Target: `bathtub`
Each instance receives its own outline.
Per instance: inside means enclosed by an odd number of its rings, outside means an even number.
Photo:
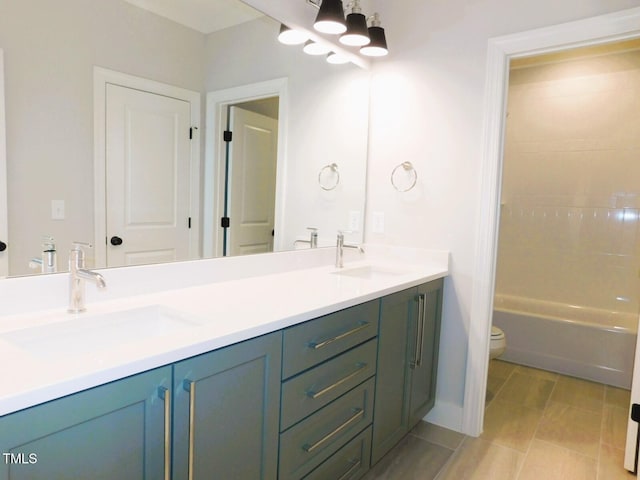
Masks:
[[[608,311],[512,296],[497,294],[494,299],[493,324],[505,332],[507,347],[501,359],[520,364],[543,369],[623,388],[630,389],[638,324],[638,315]]]

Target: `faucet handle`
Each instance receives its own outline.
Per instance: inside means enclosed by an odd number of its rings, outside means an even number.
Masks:
[[[83,247],[88,248],[92,248],[93,246],[92,244],[87,242],[73,241],[72,244],[73,249],[77,250],[81,250],[82,248]]]

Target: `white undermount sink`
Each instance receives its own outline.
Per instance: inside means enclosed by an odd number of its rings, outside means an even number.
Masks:
[[[368,279],[379,277],[392,277],[402,275],[407,273],[407,271],[388,266],[376,265],[363,265],[365,266],[351,267],[352,268],[347,267],[333,272],[332,273],[337,275]]]
[[[150,306],[101,314],[80,314],[68,320],[10,332],[0,335],[1,339],[36,356],[48,358],[62,354],[88,353],[107,349],[123,344],[167,335],[188,328],[201,325],[181,313],[159,305]]]

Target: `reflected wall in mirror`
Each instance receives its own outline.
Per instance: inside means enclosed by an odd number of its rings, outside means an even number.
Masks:
[[[199,93],[201,109],[199,119],[191,120],[195,133],[190,148],[198,150],[195,186],[196,199],[189,207],[193,230],[198,232],[191,258],[220,254],[219,181],[223,172],[217,171],[222,122],[206,122],[217,115],[208,111],[207,94],[278,79],[286,79],[285,98],[280,98],[278,121],[278,154],[275,210],[274,249],[293,249],[295,240],[308,238],[307,226],[319,228],[320,245],[333,245],[337,229],[350,229],[355,218],[358,228],[351,241],[361,241],[364,213],[368,112],[369,72],[356,67],[328,65],[323,59],[306,56],[300,49],[279,44],[276,39],[280,24],[264,15],[214,31],[202,32],[122,0],[28,0],[3,3],[0,7],[0,48],[4,51],[7,203],[8,232],[7,251],[9,276],[39,273],[28,266],[32,259],[42,257],[44,236],[52,236],[57,249],[59,270],[66,270],[68,251],[73,241],[89,241],[100,247],[88,255],[89,265],[104,266],[107,249],[117,247],[105,241],[118,233],[97,235],[96,218],[104,217],[111,207],[128,203],[119,199],[102,198],[106,212],[96,212],[100,192],[95,192],[94,75],[95,67]],[[321,189],[317,175],[326,164],[338,164],[341,184],[332,192]]]

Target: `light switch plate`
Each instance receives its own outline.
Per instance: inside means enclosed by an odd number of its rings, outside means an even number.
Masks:
[[[51,200],[51,220],[65,220],[65,200]]]
[[[383,234],[385,229],[385,216],[384,212],[373,212],[372,218],[373,216],[372,229],[373,233]]]

